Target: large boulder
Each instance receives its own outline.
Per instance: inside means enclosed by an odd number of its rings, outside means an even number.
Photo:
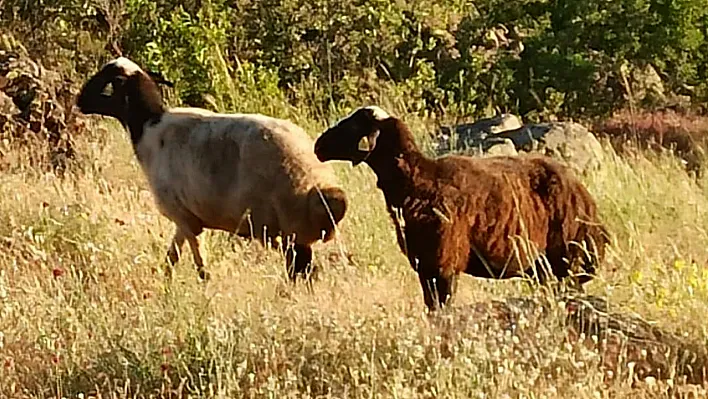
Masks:
[[[485,154],[489,156],[515,156],[519,154],[513,141],[509,139],[503,139],[500,141],[495,141],[493,145],[489,146]]]
[[[558,122],[522,125],[518,117],[506,114],[492,118],[488,118],[472,123],[442,128],[437,145],[438,155],[451,151],[460,151],[474,155],[514,155],[519,152],[544,154],[559,160],[581,173],[599,166],[604,158],[604,153],[601,145],[595,136],[586,128],[578,123],[570,122]]]
[[[556,122],[552,123],[528,125],[516,130],[504,132],[498,135],[512,140],[517,149],[528,152],[537,152],[561,160],[578,171],[583,172],[599,167],[604,158],[604,153],[601,145],[595,136],[586,128],[578,123],[570,122]]]
[[[634,101],[642,103],[664,104],[667,100],[666,90],[659,74],[652,65],[648,64],[643,66],[634,66],[630,68],[629,82],[632,92],[632,96]]]
[[[440,152],[454,151],[454,149],[475,147],[480,145],[485,146],[481,151],[485,151],[490,147],[497,144],[503,144],[505,140],[496,141],[492,140],[486,141],[490,136],[502,132],[517,129],[522,127],[521,121],[517,116],[510,114],[503,114],[493,117],[481,119],[475,122],[457,125],[452,127],[442,126],[440,138],[437,149]]]

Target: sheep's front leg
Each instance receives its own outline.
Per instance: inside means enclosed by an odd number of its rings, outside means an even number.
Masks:
[[[176,230],[167,253],[166,258],[168,265],[167,273],[168,277],[171,277],[174,269],[174,267],[179,260],[185,240],[188,242],[193,255],[193,258],[200,278],[206,281],[209,277],[209,273],[204,270],[204,262],[199,247],[200,246],[196,234],[187,229],[177,226],[176,225]],[[201,234],[201,228],[197,231]]]
[[[419,278],[423,292],[425,304],[431,312],[441,309],[449,305],[453,296],[456,291],[458,275],[454,273],[447,275],[435,274],[437,275],[427,276],[423,273],[419,273]]]
[[[288,245],[286,252],[286,265],[289,277],[294,283],[298,274],[301,274],[307,277],[308,275],[312,273],[311,266],[313,254],[311,247],[306,245],[298,244]]]
[[[186,238],[179,227],[177,227],[173,237],[166,255],[167,267],[166,274],[171,278],[173,271],[174,267],[179,260],[182,249]]]

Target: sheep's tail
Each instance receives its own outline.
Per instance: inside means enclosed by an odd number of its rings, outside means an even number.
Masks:
[[[320,232],[324,232],[322,237],[325,242],[331,239],[335,230],[335,226],[343,219],[346,212],[348,203],[346,194],[343,190],[337,187],[333,187],[321,188],[313,187],[308,194],[308,203],[310,219],[310,223]]]

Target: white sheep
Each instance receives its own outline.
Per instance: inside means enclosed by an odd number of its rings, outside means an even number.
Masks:
[[[76,103],[83,113],[116,117],[129,132],[136,156],[146,176],[160,212],[176,224],[176,230],[167,254],[168,270],[176,263],[185,240],[189,243],[199,275],[203,279],[208,278],[199,249],[198,235],[206,228],[228,231],[264,242],[279,236],[294,237],[293,245],[287,245],[286,256],[289,276],[294,281],[297,275],[309,272],[312,256],[311,245],[318,240],[329,241],[347,209],[347,198],[337,181],[331,166],[321,163],[314,154],[314,143],[304,130],[289,121],[256,114],[223,114],[197,108],[165,108],[160,90],[152,77],[129,59],[121,57],[108,63],[84,85]],[[113,89],[111,95],[103,92],[110,83]]]

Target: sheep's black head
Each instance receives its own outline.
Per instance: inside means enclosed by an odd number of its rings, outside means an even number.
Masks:
[[[315,141],[315,153],[320,161],[339,160],[351,161],[353,165],[357,165],[368,158],[376,147],[381,130],[381,124],[391,118],[387,113],[377,106],[361,107],[328,129]]]
[[[114,117],[121,121],[123,125],[129,128],[134,142],[140,138],[144,124],[149,121],[158,121],[164,110],[161,93],[157,85],[158,82],[172,85],[158,74],[151,72],[146,72],[132,61],[122,56],[109,62],[84,85],[77,99],[77,105],[84,114],[96,114]]]

